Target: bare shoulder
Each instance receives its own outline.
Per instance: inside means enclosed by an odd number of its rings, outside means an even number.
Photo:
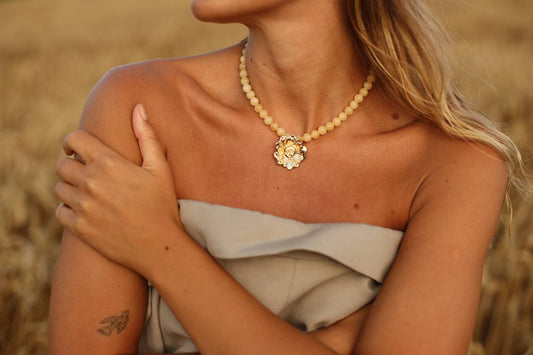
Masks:
[[[459,170],[449,163],[467,165],[478,164],[488,167],[496,168],[505,166],[504,161],[499,152],[494,148],[486,144],[449,135],[439,128],[432,124],[432,129],[427,129],[429,137],[434,148],[429,152],[431,155],[431,160],[435,162],[436,166],[445,167],[449,167],[452,171]]]
[[[411,205],[408,222],[402,242],[390,271],[365,323],[357,348],[364,354],[366,349],[382,353],[424,354],[428,353],[451,354],[464,353],[470,341],[479,299],[482,270],[487,251],[495,232],[504,198],[507,181],[506,165],[496,150],[482,143],[470,142],[448,135],[433,124],[423,122],[412,125],[409,133],[413,143],[418,143],[423,170],[423,176]]]
[[[220,79],[226,79],[228,70],[222,70],[227,67],[226,63],[232,63],[238,45],[216,51],[195,56],[178,58],[160,59],[151,60],[123,65],[110,69],[102,78],[95,87],[96,90],[105,89],[112,89],[117,91],[121,98],[140,98],[150,94],[157,96],[168,94],[177,94],[181,96],[189,91],[201,88],[209,90],[209,86],[220,87]]]
[[[221,82],[224,71],[217,69],[224,65],[224,60],[233,49],[229,48],[224,50],[193,57],[169,59],[160,59],[128,64],[111,69],[100,79],[91,92],[83,111],[80,128],[89,132],[96,136],[107,145],[132,161],[140,163],[140,155],[131,124],[132,111],[136,104],[141,103],[146,107],[151,122],[157,132],[163,136],[170,120],[183,119],[190,116],[187,112],[194,109],[194,101],[199,97],[206,97],[213,89],[207,83]]]
[[[482,237],[487,241],[492,238],[503,203],[507,184],[508,176],[506,164],[500,153],[494,148],[484,143],[469,141],[448,135],[441,129],[433,125],[424,128],[428,146],[425,152],[425,161],[427,165],[420,185],[411,205],[409,221],[412,227],[421,223],[427,225],[432,223],[436,226],[440,224],[443,230],[465,230],[472,228],[472,236]]]
[[[487,144],[465,139],[447,134],[444,130],[428,120],[424,119],[416,119],[410,124],[402,128],[406,128],[409,132],[406,136],[409,140],[411,145],[414,144],[422,151],[422,160],[427,166],[426,172],[428,177],[444,173],[461,172],[467,172],[463,168],[467,166],[481,165],[487,169],[494,169],[505,172],[505,161],[499,152],[494,148]]]
[[[431,124],[430,127],[425,129],[427,136],[426,141],[431,143],[426,152],[426,161],[429,163],[425,178],[425,186],[432,185],[438,185],[442,183],[449,184],[455,184],[473,189],[472,183],[481,188],[484,184],[479,185],[479,182],[484,181],[505,185],[507,178],[507,171],[506,164],[502,156],[495,148],[483,143],[464,139],[446,134],[443,130]]]
[[[487,144],[474,141],[470,141],[448,134],[434,123],[426,119],[416,119],[392,133],[398,138],[393,146],[396,151],[401,152],[402,160],[410,162],[406,166],[408,170],[414,172],[411,185],[414,186],[409,213],[409,221],[422,207],[448,197],[451,202],[469,196],[474,200],[476,191],[486,198],[503,198],[507,183],[507,167],[503,156],[494,148]]]

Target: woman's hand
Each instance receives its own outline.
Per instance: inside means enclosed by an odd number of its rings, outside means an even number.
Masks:
[[[164,248],[165,241],[160,239],[169,235],[168,231],[182,227],[180,220],[171,171],[161,146],[152,127],[149,123],[143,105],[137,105],[133,112],[132,122],[143,160],[142,166],[138,166],[123,158],[90,134],[80,130],[69,133],[64,142],[64,150],[67,155],[75,154],[76,160],[66,157],[59,160],[56,167],[57,175],[64,180],[56,185],[56,194],[63,203],[56,209],[56,217],[64,227],[69,229],[78,237],[106,257],[143,275],[149,263],[150,250],[157,248]]]

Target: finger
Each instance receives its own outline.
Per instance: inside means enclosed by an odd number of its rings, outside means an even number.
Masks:
[[[55,187],[55,191],[57,198],[70,208],[76,210],[78,206],[79,196],[79,191],[76,187],[65,182],[58,182]]]
[[[75,215],[72,209],[64,204],[65,203],[61,203],[57,208],[55,214],[56,218],[60,223],[62,225],[66,228],[75,233]]]
[[[162,146],[158,139],[154,129],[148,120],[145,108],[142,104],[139,104],[134,107],[132,121],[135,135],[138,141],[143,161],[142,167],[148,170],[152,170],[157,169],[161,162],[166,160]]]
[[[91,162],[95,160],[95,158],[99,156],[109,149],[99,140],[95,137],[89,133],[81,130],[75,130],[67,135],[64,140],[63,144],[63,148],[66,155],[71,155],[75,153],[79,156],[77,159],[81,159],[81,161],[87,162]]]
[[[63,157],[57,161],[56,166],[56,173],[61,179],[70,184],[75,186],[79,186],[82,180],[83,174],[84,164],[76,160],[67,157]]]

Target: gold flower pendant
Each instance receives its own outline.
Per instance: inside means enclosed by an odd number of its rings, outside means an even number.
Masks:
[[[274,156],[277,160],[277,164],[281,165],[287,169],[291,170],[296,167],[299,167],[300,163],[305,159],[307,148],[303,145],[303,141],[299,138],[293,135],[289,136],[282,136],[276,144],[275,149]]]

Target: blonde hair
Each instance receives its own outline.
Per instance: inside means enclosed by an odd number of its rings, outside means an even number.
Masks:
[[[469,107],[460,92],[447,56],[447,48],[448,38],[439,23],[432,15],[425,1],[421,0],[346,0],[347,13],[356,42],[367,68],[373,70],[380,84],[389,96],[415,113],[432,121],[448,134],[469,141],[484,143],[499,152],[506,164],[509,177],[505,199],[505,204],[509,213],[509,219],[513,217],[509,196],[510,187],[515,187],[520,193],[527,193],[528,189],[527,178],[520,152],[512,140],[498,129],[492,121]]]

